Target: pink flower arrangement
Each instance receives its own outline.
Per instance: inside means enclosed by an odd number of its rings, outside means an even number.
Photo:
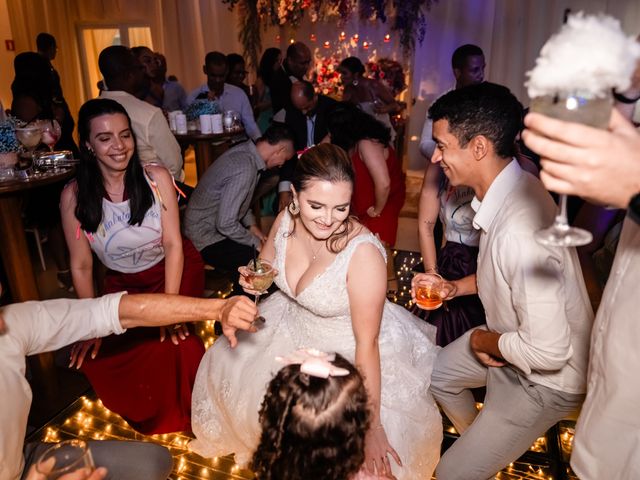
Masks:
[[[325,57],[316,55],[314,67],[311,80],[314,85],[317,92],[329,96],[336,98],[341,97],[343,87],[340,80],[340,75],[337,70],[340,61],[333,55]]]
[[[382,58],[375,62],[367,62],[366,67],[370,77],[375,78],[383,82],[391,91],[394,96],[396,96],[406,88],[406,75],[400,63],[394,60],[386,58]]]

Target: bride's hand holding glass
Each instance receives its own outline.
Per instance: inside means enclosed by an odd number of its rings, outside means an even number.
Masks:
[[[402,467],[401,459],[395,450],[390,444],[388,440],[383,426],[380,424],[371,427],[367,433],[365,441],[365,460],[364,467],[368,474],[376,474],[383,477],[392,476],[392,471],[388,455],[391,455],[396,464]]]

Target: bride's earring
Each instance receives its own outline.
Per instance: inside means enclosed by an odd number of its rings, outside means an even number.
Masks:
[[[299,206],[295,200],[288,205],[288,207],[289,213],[293,216],[295,216],[299,214],[300,213],[300,209]]]

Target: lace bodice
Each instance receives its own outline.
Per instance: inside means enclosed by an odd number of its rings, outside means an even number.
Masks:
[[[386,254],[384,248],[376,237],[372,233],[361,234],[349,241],[345,249],[338,253],[335,259],[322,273],[317,276],[296,297],[287,283],[285,272],[286,262],[286,251],[287,243],[291,229],[291,216],[287,211],[282,218],[280,226],[275,237],[275,266],[280,273],[274,280],[280,290],[304,308],[321,317],[341,317],[349,315],[349,301],[346,282],[347,274],[351,258],[357,247],[364,243],[370,243],[376,246],[386,260]]]

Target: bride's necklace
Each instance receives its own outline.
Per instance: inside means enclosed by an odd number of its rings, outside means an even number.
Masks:
[[[314,252],[312,247],[311,246],[311,242],[309,242],[310,248],[312,254],[312,258],[311,262],[313,262],[316,260],[317,256],[324,245],[324,242],[322,242]]]

